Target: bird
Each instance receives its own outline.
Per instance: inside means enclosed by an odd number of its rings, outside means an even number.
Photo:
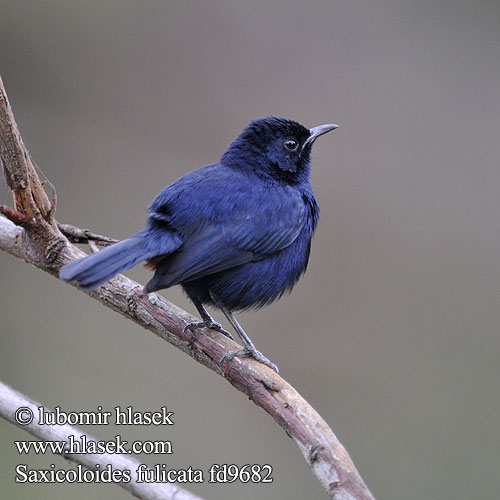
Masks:
[[[188,324],[184,331],[204,327],[216,329],[228,337],[233,338],[207,311],[208,306],[221,310],[241,339],[244,347],[223,355],[219,366],[235,357],[250,356],[278,372],[278,367],[258,350],[236,319],[233,312],[260,308],[273,302],[291,290],[307,268],[312,238],[319,220],[319,207],[310,182],[311,166],[311,149],[317,138],[337,128],[337,124],[324,124],[310,129],[290,119],[270,116],[251,121],[224,152],[219,161],[189,172],[162,190],[148,208],[146,225],[144,229],[126,239],[64,266],[59,275],[62,280],[76,283],[85,290],[91,290],[108,281],[119,273],[143,261],[155,274],[142,290],[146,294],[180,285],[200,314],[202,321]]]

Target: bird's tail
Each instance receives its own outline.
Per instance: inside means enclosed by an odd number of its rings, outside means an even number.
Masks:
[[[150,248],[145,232],[143,231],[124,240],[109,246],[82,259],[69,263],[61,269],[59,274],[60,278],[66,281],[77,281],[83,289],[92,289],[111,279],[120,272],[131,268],[141,261],[157,256],[160,253],[158,247],[154,248]]]

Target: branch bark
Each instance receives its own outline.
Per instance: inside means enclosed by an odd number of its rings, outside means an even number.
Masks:
[[[69,224],[64,224],[58,223],[58,228],[70,242],[75,243],[84,243],[91,244],[91,242],[101,246],[108,246],[119,241],[117,240],[90,232],[88,229],[81,229],[73,225]]]
[[[16,413],[19,408],[30,409],[33,415],[38,415],[38,407],[43,406],[45,410],[51,411],[43,405],[28,398],[0,381],[0,415],[8,421],[27,431],[36,438],[46,441],[66,442],[65,451],[61,456],[71,461],[84,466],[90,470],[104,470],[109,463],[114,471],[136,471],[141,464],[129,455],[121,454],[78,454],[68,453],[69,436],[73,436],[75,442],[82,441],[83,436],[87,443],[99,441],[97,439],[68,424],[62,425],[37,425],[36,420],[26,425],[20,425]],[[170,483],[138,483],[136,476],[132,473],[130,482],[114,482],[131,493],[135,497],[148,500],[202,500],[201,498],[181,488]]]
[[[225,377],[229,382],[267,412],[297,444],[312,471],[323,486],[332,500],[374,500],[372,495],[361,478],[348,454],[326,423],[295,389],[268,367],[251,359],[234,358],[226,364],[224,373],[218,365],[223,355],[241,347],[216,331],[207,329],[183,332],[185,325],[195,320],[193,316],[155,294],[141,294],[142,286],[126,277],[120,275],[91,292],[84,292],[175,346],[210,369]],[[0,216],[0,248],[56,276],[63,265],[85,254],[72,245],[60,230],[53,216],[54,209],[43,209],[37,206],[39,196],[29,196],[39,184],[30,185],[32,174],[22,176],[18,169],[29,169],[29,164],[15,161],[19,156],[28,157],[15,125],[5,128],[2,123],[0,141],[1,157],[9,186],[15,185],[12,179],[30,179],[24,186],[23,200],[27,200],[27,206],[16,203],[16,209],[35,220],[28,226],[21,227]],[[9,105],[0,79],[0,123],[4,121],[4,116],[13,121],[12,112],[5,113],[4,107]],[[20,150],[13,146],[12,130],[16,131],[20,141],[17,146]],[[14,151],[14,156],[10,158],[10,151]]]

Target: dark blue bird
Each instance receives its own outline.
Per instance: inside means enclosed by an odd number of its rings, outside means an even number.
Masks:
[[[146,228],[127,239],[65,266],[60,272],[60,277],[67,281],[75,280],[83,289],[92,289],[144,260],[156,273],[144,288],[145,294],[180,284],[201,315],[203,322],[191,324],[188,328],[206,327],[214,328],[231,337],[205,310],[206,304],[222,310],[243,341],[244,348],[225,356],[220,363],[235,356],[251,356],[276,370],[276,366],[258,351],[233,316],[232,311],[263,307],[292,289],[307,267],[312,236],[318,222],[319,210],[310,182],[310,165],[311,147],[318,137],[336,128],[333,123],[308,129],[293,120],[269,117],[251,122],[231,144],[218,162],[188,173],[160,192],[149,207]]]

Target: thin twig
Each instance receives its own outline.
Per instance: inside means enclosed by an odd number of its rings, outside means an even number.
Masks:
[[[21,226],[28,225],[36,221],[26,215],[8,206],[4,205],[0,205],[0,213],[6,217],[15,224]]]
[[[117,240],[90,232],[88,229],[81,229],[75,226],[70,224],[66,224],[58,223],[58,227],[62,234],[64,234],[68,240],[74,243],[87,243],[91,242],[91,241],[100,246],[108,246],[119,241]]]
[[[97,245],[93,240],[89,240],[87,243],[92,253],[94,253],[98,251],[99,249]]]

